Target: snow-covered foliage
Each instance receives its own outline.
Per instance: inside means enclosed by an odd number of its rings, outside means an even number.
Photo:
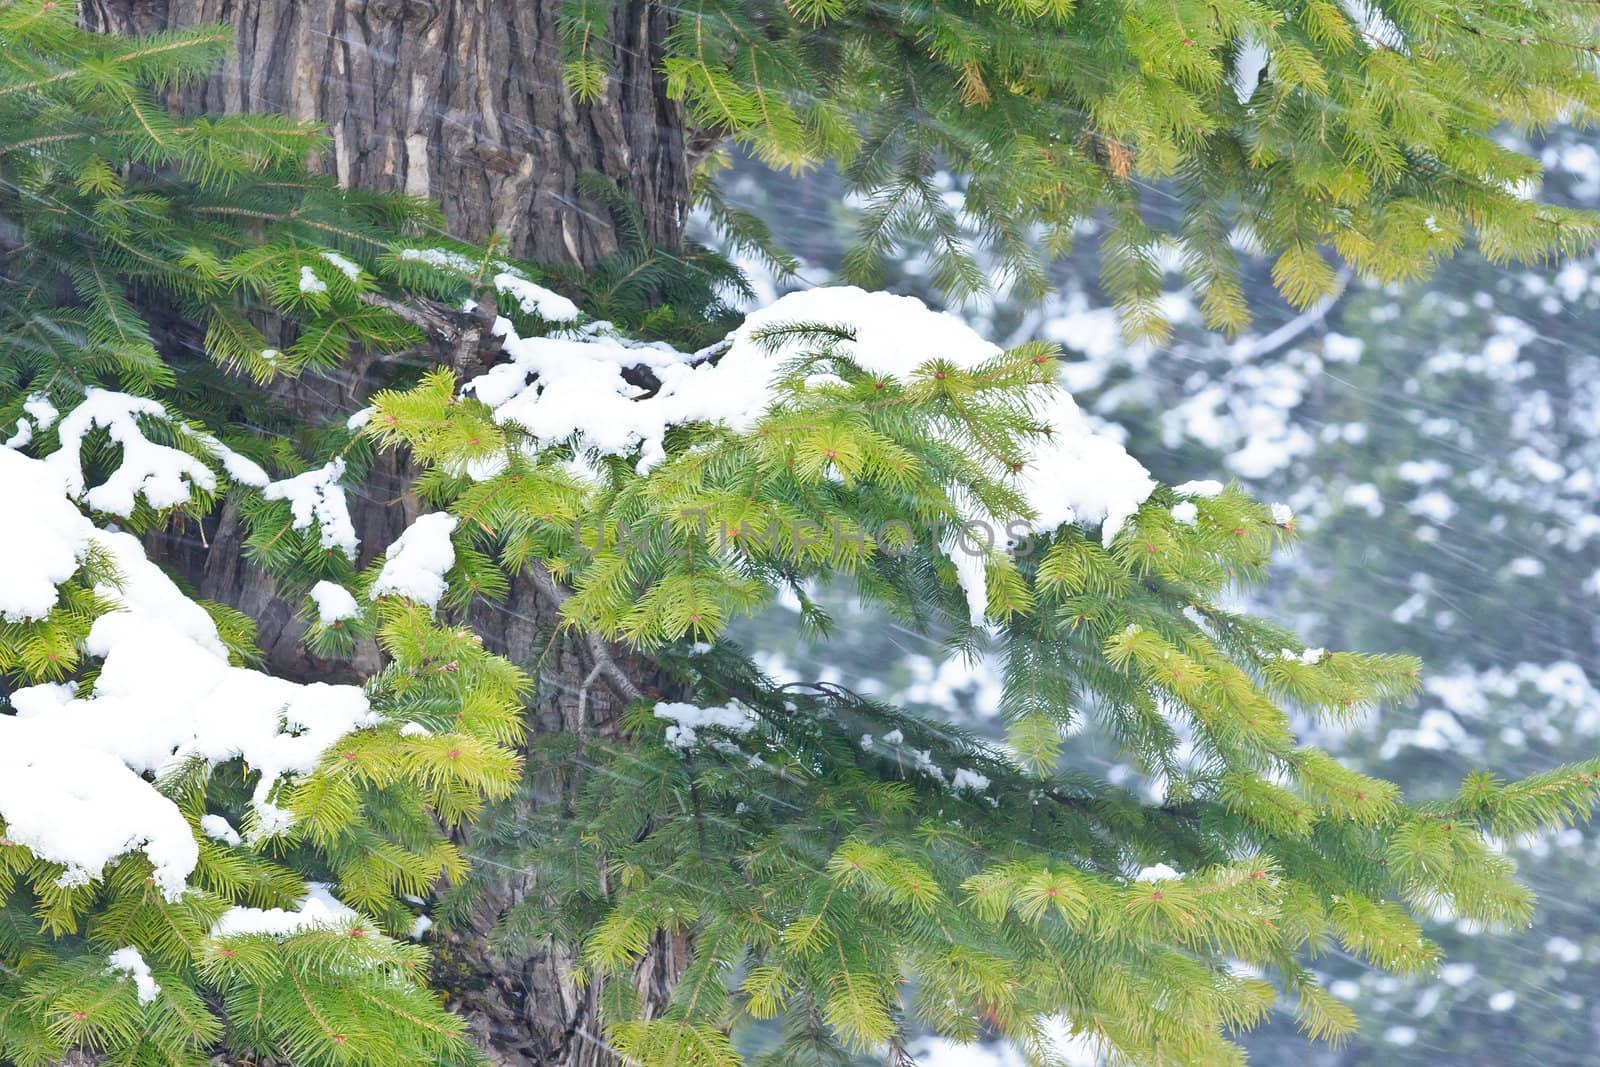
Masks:
[[[71,410],[57,426],[61,447],[46,461],[58,474],[69,496],[83,499],[92,509],[124,517],[132,515],[136,497],[142,496],[153,509],[168,508],[187,501],[196,488],[208,492],[216,489],[216,475],[201,460],[186,452],[150,441],[137,423],[140,416],[165,419],[165,407],[155,401],[122,393],[90,388],[81,404]],[[82,454],[86,435],[98,426],[122,449],[121,462],[111,476],[98,485],[86,488]]]
[[[283,777],[309,771],[337,738],[376,721],[361,690],[350,686],[296,685],[233,665],[211,619],[154,566],[129,534],[96,529],[71,501],[77,496],[95,510],[129,516],[139,495],[157,510],[218,489],[217,476],[199,457],[149,439],[138,420],[169,418],[160,403],[93,389],[58,425],[62,447],[41,462],[7,449],[0,456],[8,497],[27,503],[0,518],[0,543],[6,547],[3,616],[14,621],[41,618],[93,550],[105,556],[117,579],[99,590],[115,608],[95,621],[86,648],[102,661],[92,692],[45,684],[19,690],[11,699],[19,714],[0,719],[6,768],[0,802],[10,835],[81,881],[97,876],[116,857],[137,849],[149,855],[165,893],[179,894],[196,861],[195,832],[144,776],[164,774],[192,758],[214,763],[240,757],[258,775],[249,833],[266,836],[286,829],[288,816],[270,799]],[[602,329],[577,337],[519,339],[502,320],[510,361],[469,384],[469,391],[495,405],[497,415],[553,440],[578,437],[585,447],[617,453],[639,449],[644,467],[658,458],[669,426],[711,421],[742,429],[782,400],[775,386],[788,343],[764,341],[764,332],[797,323],[820,323],[845,335],[839,352],[866,372],[903,382],[936,372],[937,360],[971,371],[1000,353],[959,321],[913,300],[850,289],[821,289],[790,296],[748,319],[713,359],[623,342]],[[1042,417],[1050,432],[1019,479],[1033,517],[1047,529],[1070,521],[1101,525],[1108,542],[1156,484],[1114,440],[1094,433],[1064,389],[1044,393]],[[290,505],[295,529],[317,526],[322,544],[354,558],[358,545],[340,481],[346,471],[340,458],[291,478],[270,482],[258,466],[206,435],[181,430],[239,481]],[[437,605],[454,561],[453,516],[424,514],[388,550],[369,593]],[[98,426],[120,449],[120,462],[108,479],[88,487],[79,458],[86,434]],[[356,617],[357,601],[343,586],[323,580],[310,591],[322,625]],[[728,708],[722,718],[687,715],[691,705],[661,705],[682,714],[673,729],[684,745],[694,744],[697,728],[748,729],[749,720]],[[662,388],[644,400],[621,372],[642,362],[663,379]],[[979,566],[958,566],[977,620],[982,618],[984,574]],[[982,791],[989,779],[960,767],[948,779],[956,790]],[[508,275],[500,286],[526,300],[543,300],[537,287]],[[239,834],[219,818],[204,833],[227,842]],[[539,312],[552,321],[569,318],[561,304],[545,299]],[[32,412],[42,428],[55,417],[36,403]]]
[[[503,260],[496,260],[492,284],[497,292],[515,302],[522,312],[552,323],[569,322],[579,317],[579,309],[570,299],[530,280],[511,264]],[[398,258],[403,261],[419,263],[466,278],[475,277],[480,269],[480,263],[452,249],[435,247],[407,247],[397,250]]]
[[[532,315],[552,323],[569,322],[578,318],[580,313],[578,307],[568,298],[530,281],[518,274],[507,271],[495,275],[493,282],[499,292],[513,299],[524,314]]]
[[[211,935],[219,939],[250,935],[281,937],[307,930],[348,927],[360,921],[358,914],[333,896],[329,886],[321,883],[307,883],[307,894],[292,910],[280,908],[266,909],[236,906],[225,911],[211,928]]]
[[[1163,480],[1225,470],[1266,498],[1279,497],[1309,535],[1260,604],[1318,639],[1347,646],[1405,648],[1423,655],[1425,697],[1414,707],[1312,735],[1345,757],[1426,797],[1449,795],[1474,765],[1527,774],[1596,749],[1594,681],[1600,678],[1600,575],[1594,549],[1600,530],[1600,369],[1592,341],[1600,327],[1600,262],[1587,253],[1538,270],[1508,270],[1466,257],[1427,282],[1377,286],[1350,279],[1337,298],[1298,314],[1261,299],[1256,330],[1233,340],[1202,329],[1195,296],[1168,258],[1160,307],[1176,333],[1166,346],[1121,341],[1116,314],[1092,282],[1097,266],[1087,251],[1056,276],[1063,290],[1036,310],[998,298],[965,308],[968,321],[991,334],[1050,338],[1068,350],[1065,377],[1089,418],[1107,420]],[[1509,846],[1546,903],[1534,931],[1516,939],[1440,924],[1451,962],[1434,982],[1368,974],[1358,982],[1330,964],[1331,989],[1376,1021],[1358,1036],[1348,1058],[1406,1064],[1494,1056],[1506,1062],[1578,1062],[1592,1048],[1592,1029],[1565,1021],[1590,1007],[1600,978],[1591,887],[1599,861],[1584,829]],[[992,730],[1003,664],[981,658],[972,668],[946,661],[938,643],[873,621],[820,655],[761,626],[762,659],[782,678],[823,678],[893,700],[923,702]],[[1533,149],[1547,170],[1545,196],[1584,208],[1600,204],[1600,158],[1586,133],[1559,130]],[[1080,738],[1074,758],[1119,783],[1139,781],[1125,757]],[[780,208],[762,212],[784,238],[803,221],[811,247],[827,247],[821,218],[796,218]],[[1264,1060],[1300,1058],[1300,1050],[1266,1036],[1249,1039]],[[763,196],[788,197],[787,188],[746,177],[744,204],[761,207]],[[1583,952],[1581,962],[1544,949],[1551,929]],[[1179,497],[1222,491],[1220,482],[1175,485]],[[842,620],[849,608],[827,590],[810,591]],[[910,257],[904,288],[927,291]],[[1249,281],[1252,297],[1266,292],[1261,276]],[[806,276],[825,280],[824,261]]]
[[[284,480],[276,481],[265,487],[263,495],[266,500],[285,500],[290,503],[294,529],[306,529],[316,525],[323,547],[341,550],[347,557],[354,559],[359,547],[359,539],[354,528],[340,481],[345,472],[345,461],[335,457],[325,465]]]
[[[1528,909],[1499,839],[1570,823],[1596,800],[1600,759],[1528,782],[1473,778],[1461,797],[1424,808],[1301,741],[1300,710],[1344,723],[1414,691],[1409,658],[1326,650],[1228,604],[1319,509],[1293,485],[1270,508],[1236,485],[1163,490],[1087,397],[1119,385],[1120,367],[1079,388],[1035,331],[1118,358],[1110,322],[974,330],[911,299],[826,287],[774,301],[713,347],[738,280],[716,256],[675,240],[593,180],[578,187],[611,212],[617,250],[579,271],[499,261],[497,253],[440,237],[426,204],[301,178],[312,130],[285,118],[167,120],[168,88],[205,72],[226,36],[206,27],[143,51],[86,33],[60,5],[29,3],[3,14],[10,181],[3,182],[8,333],[27,338],[0,366],[8,454],[23,486],[56,477],[67,553],[6,532],[46,574],[3,605],[0,665],[15,682],[0,731],[0,1059],[199,1062],[215,1052],[313,1066],[476,1062],[457,1019],[423,988],[426,893],[448,879],[462,888],[442,922],[500,906],[469,884],[459,828],[533,768],[508,815],[537,833],[472,832],[486,869],[538,876],[503,939],[562,943],[554,985],[584,981],[582,1033],[630,1063],[736,1064],[752,1031],[776,1032],[829,1058],[904,1059],[913,1024],[956,1040],[1002,1032],[1043,1060],[1090,1042],[1113,1058],[1237,1062],[1229,1037],[1292,997],[1306,1032],[1337,1038],[1355,1022],[1298,961],[1327,942],[1380,967],[1416,973],[1435,958],[1412,913],[1516,923]],[[864,152],[857,191],[883,195],[857,267],[928,235],[943,286],[992,294],[985,274],[1043,291],[1033,236],[1063,249],[1075,223],[1111,227],[1101,277],[1131,331],[1247,323],[1233,245],[1273,251],[1279,289],[1324,317],[1340,283],[1316,245],[1400,277],[1430,264],[1472,228],[1513,255],[1569,246],[1600,227],[1479,175],[1416,212],[1394,192],[1475,151],[1501,117],[1537,124],[1587,92],[1588,58],[1437,22],[1420,32],[1375,13],[1357,20],[1402,75],[1433,74],[1463,107],[1436,123],[1427,94],[1379,77],[1336,4],[1285,30],[1248,5],[1107,21],[1086,50],[1050,47],[1076,14],[955,3],[963,31],[906,65],[893,22],[922,34],[946,11],[874,9],[842,66],[793,42],[859,16],[797,3],[746,53],[742,23],[680,9],[660,49],[683,119],[795,164]],[[720,637],[729,619],[788,592],[826,632],[808,589],[836,575],[952,649],[1005,658],[974,690],[1008,721],[1005,748],[833,688],[775,686]],[[1252,424],[1233,469],[1277,474],[1277,457],[1322,442],[1297,424],[1307,390],[1264,364],[1298,336],[1291,322],[1240,352],[1283,411],[1261,420],[1212,395],[1187,420]],[[526,656],[565,726],[518,750],[528,678],[470,629],[503,592],[554,655]],[[1426,521],[1430,546],[1472,512],[1447,470],[1428,462],[1372,483],[1388,519]],[[361,558],[344,492],[431,509],[375,560]],[[1133,172],[1185,174],[1176,198],[1194,213],[1158,236],[1125,189]],[[668,1010],[639,1011],[639,970],[663,939],[688,948]],[[582,542],[575,527],[641,517],[676,536],[668,551]],[[581,103],[607,76],[588,56],[589,19],[562,18],[569,86]],[[264,661],[316,674],[329,654],[364,687],[297,685],[249,668]],[[1534,483],[1560,481],[1559,459],[1524,441],[1509,463]],[[1043,532],[971,548],[965,527],[1014,519]],[[1320,366],[1363,368],[1364,340],[1328,336]],[[991,273],[963,251],[968,224],[1007,247]],[[1532,581],[1555,569],[1529,550],[1504,562],[1507,579]],[[1331,137],[1281,139],[1279,122],[1320,113]],[[1438,753],[1447,720],[1436,717],[1400,748]],[[1202,302],[1158,290],[1180,260]],[[182,593],[223,587],[236,598],[260,619]],[[1506,986],[1486,1006],[1506,1016],[1527,998]],[[722,212],[732,238],[763,249],[752,228]],[[970,187],[932,173],[936,158],[968,171]],[[412,354],[451,354],[415,381]],[[1249,169],[1212,147],[1250,142]],[[494,367],[463,394],[457,371]]]
[[[783,360],[799,351],[803,339],[782,329],[810,324],[841,332],[835,351],[868,373],[902,383],[939,372],[936,363],[972,371],[1002,352],[953,315],[931,310],[915,298],[846,287],[798,290],[750,314],[725,343],[693,356],[662,346],[630,343],[600,329],[581,337],[517,337],[506,321],[500,324],[511,360],[470,381],[465,389],[495,409],[497,419],[518,423],[542,441],[577,439],[581,448],[622,455],[638,450],[645,470],[665,456],[663,438],[670,427],[699,421],[746,429],[782,399],[776,389]],[[1050,432],[1020,473],[1032,517],[1044,531],[1072,521],[1104,526],[1107,542],[1155,486],[1145,469],[1116,442],[1093,431],[1065,388],[1040,395],[1040,417]],[[662,382],[652,393],[627,380],[624,372],[642,364]]]
[[[314,585],[309,594],[317,608],[319,620],[325,626],[330,625],[356,617],[360,609],[353,595],[345,587],[322,579]]]
[[[371,588],[372,599],[388,595],[407,597],[430,607],[436,606],[446,589],[445,574],[455,563],[455,550],[450,538],[458,520],[448,514],[440,512],[420,516],[388,548],[383,566]]]
[[[63,878],[79,883],[98,876],[112,860],[135,849],[148,854],[163,892],[176,898],[198,859],[194,833],[174,803],[143,776],[168,773],[192,758],[214,763],[241,758],[260,776],[253,803],[262,827],[282,825],[270,798],[283,777],[312,770],[329,744],[376,721],[359,687],[292,683],[233,665],[211,617],[147,559],[138,541],[129,534],[98,529],[67,498],[81,483],[61,476],[61,465],[0,451],[0,487],[13,506],[0,520],[0,586],[7,591],[6,615],[14,621],[43,618],[57,602],[57,587],[71,578],[93,551],[105,560],[113,574],[95,590],[112,608],[93,622],[84,647],[101,665],[91,692],[53,683],[21,688],[9,696],[17,715],[0,717],[0,810],[10,838],[66,869]]]
[[[505,318],[497,324],[510,359],[468,382],[463,390],[492,407],[496,421],[516,424],[542,443],[574,442],[579,452],[637,456],[642,473],[665,459],[665,437],[672,427],[707,422],[745,431],[784,402],[784,363],[802,351],[807,339],[795,326],[824,330],[836,339],[832,353],[881,380],[905,384],[946,373],[943,367],[972,372],[1000,356],[1003,351],[951,314],[930,310],[918,299],[849,287],[822,287],[793,292],[754,312],[723,342],[697,354],[682,353],[662,344],[641,344],[619,337],[604,324],[591,325],[574,335],[520,337]],[[963,518],[986,529],[990,546],[1012,519],[1028,519],[1035,530],[1050,531],[1070,522],[1099,526],[1108,545],[1156,486],[1143,466],[1081,414],[1070,392],[1058,385],[1035,390],[1036,415],[1044,432],[1014,474],[1027,514],[997,517],[973,508]],[[964,547],[953,534],[945,546],[966,590],[973,623],[982,622],[986,605],[985,548]],[[648,389],[639,384],[637,374],[642,367],[657,379]]]

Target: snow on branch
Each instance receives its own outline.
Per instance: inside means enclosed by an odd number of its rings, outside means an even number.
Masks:
[[[140,495],[157,511],[185,503],[196,490],[213,494],[218,488],[217,476],[202,459],[184,450],[150,441],[139,423],[142,418],[167,423],[177,436],[194,442],[199,451],[216,459],[233,482],[261,490],[264,499],[288,501],[295,530],[317,525],[321,544],[354,560],[359,544],[340,481],[346,469],[342,458],[294,477],[273,482],[260,466],[211,435],[173,418],[162,404],[150,398],[90,387],[83,401],[59,421],[60,448],[45,460],[66,487],[67,495],[97,511],[129,518]],[[122,451],[117,468],[101,483],[89,488],[83,464],[84,439],[98,426]]]
[[[442,511],[421,515],[389,546],[384,563],[373,584],[370,595],[374,600],[387,595],[403,596],[434,608],[446,590],[445,573],[455,564],[455,550],[450,538],[457,524],[456,518]]]
[[[150,441],[140,424],[141,418],[166,423],[177,436],[193,441],[201,451],[217,458],[232,481],[258,488],[266,487],[270,478],[260,466],[213,437],[171,417],[163,404],[150,398],[90,387],[81,403],[59,421],[60,448],[45,461],[64,484],[68,495],[99,511],[128,518],[133,513],[137,497],[143,496],[151,507],[159,510],[185,503],[195,490],[215,492],[217,476],[200,458],[181,449]],[[85,438],[96,428],[103,429],[122,452],[118,467],[101,483],[89,488],[82,461]],[[33,421],[19,420],[17,433],[4,445],[17,450],[31,443],[35,432],[54,426],[60,414],[46,396],[31,395],[23,409]]]
[[[148,440],[138,422],[139,415],[166,420],[166,409],[156,400],[90,387],[83,401],[59,422],[60,448],[45,461],[60,474],[69,496],[82,500],[95,510],[125,517],[133,514],[136,496],[143,496],[152,508],[161,509],[185,503],[196,489],[213,493],[217,484],[215,473],[194,455]],[[94,427],[102,427],[123,452],[118,468],[101,484],[86,488],[82,451],[85,437]]]
[[[323,466],[290,478],[274,482],[264,487],[263,498],[270,500],[286,500],[290,504],[293,529],[307,529],[314,523],[318,526],[320,542],[325,549],[340,549],[350,560],[356,557],[359,544],[340,479],[345,475],[344,459],[335,458]]]
[[[953,315],[929,309],[916,298],[846,287],[824,287],[794,292],[751,314],[727,341],[694,355],[618,337],[604,323],[589,324],[563,336],[521,338],[504,317],[494,326],[510,359],[466,383],[462,390],[490,406],[498,423],[519,425],[542,445],[572,441],[580,452],[638,456],[641,474],[665,459],[665,435],[672,426],[701,422],[748,430],[778,402],[785,364],[827,338],[833,354],[882,379],[907,383],[936,359],[966,372],[995,359],[1002,351]],[[1063,386],[1040,387],[1032,397],[1039,421],[1047,428],[1014,478],[1035,529],[1053,530],[1066,523],[1099,524],[1107,544],[1157,485],[1145,468],[1112,437],[1098,433]],[[958,570],[975,622],[982,619],[986,599],[984,557],[953,544],[945,546]],[[1004,525],[969,509],[963,517],[996,529]],[[952,498],[965,505],[962,488],[951,486]]]
[[[213,937],[259,936],[282,937],[311,930],[346,927],[361,921],[358,914],[333,896],[328,885],[314,882],[307,885],[307,894],[293,911],[279,908],[262,909],[236,905],[224,913],[213,926],[211,933]]]
[[[270,802],[275,788],[287,776],[312,772],[326,749],[345,734],[377,722],[364,692],[356,686],[294,683],[233,665],[211,617],[148,559],[136,537],[96,528],[68,499],[77,486],[66,466],[0,449],[0,490],[11,505],[0,516],[0,612],[9,623],[40,620],[57,604],[58,590],[92,552],[111,562],[117,578],[95,590],[116,608],[94,620],[85,649],[102,662],[91,694],[70,685],[41,684],[17,690],[9,699],[17,715],[0,715],[0,812],[9,838],[66,869],[64,881],[81,885],[100,875],[108,864],[132,850],[147,854],[158,886],[171,898],[181,894],[199,856],[193,830],[175,805],[149,780],[196,758],[213,764],[241,757],[260,778],[251,802],[258,836],[285,827],[288,816]]]

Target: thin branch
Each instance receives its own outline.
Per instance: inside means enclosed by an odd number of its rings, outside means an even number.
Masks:
[[[1259,359],[1286,347],[1312,328],[1321,323],[1346,291],[1353,276],[1352,270],[1347,266],[1340,268],[1333,290],[1311,307],[1256,342],[1244,346],[1243,358],[1247,360]]]
[[[616,662],[606,642],[598,633],[585,627],[581,629],[594,664],[593,670],[584,684],[585,691],[597,673],[605,675],[622,695],[629,700],[647,700],[647,696]],[[535,583],[558,610],[571,598],[572,593],[561,588],[546,568],[537,564],[530,570]],[[580,690],[580,711],[585,703],[585,692]]]
[[[393,314],[420,330],[433,336],[449,341],[457,339],[465,328],[467,317],[465,313],[455,312],[438,302],[424,299],[414,299],[408,302],[401,302],[375,292],[366,292],[359,295],[360,301]]]

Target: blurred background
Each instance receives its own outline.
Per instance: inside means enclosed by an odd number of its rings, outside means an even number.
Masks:
[[[1076,396],[1164,482],[1234,478],[1263,500],[1289,503],[1305,536],[1295,554],[1279,560],[1269,586],[1243,594],[1251,608],[1296,627],[1311,645],[1417,654],[1427,665],[1422,696],[1334,735],[1302,723],[1308,739],[1401,786],[1416,800],[1453,792],[1467,773],[1483,766],[1511,778],[1600,752],[1600,358],[1600,264],[1593,257],[1526,270],[1463,254],[1425,281],[1379,288],[1348,279],[1335,299],[1299,314],[1276,298],[1264,263],[1251,267],[1252,330],[1233,340],[1206,331],[1173,262],[1164,306],[1176,329],[1163,345],[1124,343],[1098,278],[1092,228],[1053,270],[1058,289],[1042,306],[995,294],[952,309],[1002,345],[1043,338],[1062,345],[1065,375]],[[1409,981],[1373,974],[1337,954],[1316,961],[1335,994],[1355,1005],[1364,1030],[1336,1050],[1307,1044],[1287,1016],[1243,1038],[1254,1062],[1272,1065],[1600,1064],[1600,849],[1587,829],[1503,843],[1541,899],[1531,930],[1487,931],[1440,913],[1429,926],[1448,958],[1436,977]],[[746,624],[738,635],[776,678],[836,682],[996,736],[997,664],[952,656],[935,635],[918,634],[862,612],[845,589],[812,592],[835,626],[833,639],[813,647],[801,635],[797,601]],[[851,203],[838,176],[825,171],[790,177],[735,160],[726,185],[728,201],[759,216],[803,263],[795,276],[779,279],[758,261],[744,263],[764,301],[782,290],[836,281],[845,247],[866,206]],[[1600,208],[1600,136],[1559,129],[1529,148],[1546,167],[1542,199]],[[941,302],[914,240],[880,280],[882,287]],[[1071,759],[1122,784],[1139,784],[1114,747],[1086,732],[1070,746]],[[1010,1067],[1005,1050],[926,1045],[918,1053],[924,1067]],[[1179,209],[1159,186],[1144,192],[1153,218]],[[963,190],[947,181],[946,202],[959,211]]]

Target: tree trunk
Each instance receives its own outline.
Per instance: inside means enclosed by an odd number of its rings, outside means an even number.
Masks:
[[[217,75],[181,91],[174,103],[188,110],[215,112],[275,111],[317,122],[331,133],[332,147],[314,164],[351,186],[400,191],[441,200],[452,234],[477,241],[501,232],[515,257],[591,265],[618,245],[608,215],[578,193],[578,177],[587,170],[605,174],[639,205],[652,240],[670,246],[680,243],[687,208],[690,169],[680,109],[666,97],[658,67],[668,15],[664,9],[634,0],[615,6],[607,39],[612,74],[599,101],[578,106],[563,88],[555,0],[85,0],[82,17],[93,29],[136,34],[210,23],[231,25],[238,47]],[[440,946],[439,978],[494,1062],[517,1067],[600,1067],[614,1063],[601,1038],[592,997],[571,982],[567,950],[553,945],[526,959],[495,959],[482,938],[497,911],[536,889],[526,875],[492,869],[481,922]],[[573,730],[608,734],[626,700],[616,686],[594,677],[595,655],[586,640],[567,636],[550,643],[557,611],[547,583],[522,574],[503,603],[475,609],[471,623],[490,646],[531,670],[539,682],[527,716],[531,731]],[[318,661],[303,649],[299,606],[278,596],[270,578],[241,557],[238,512],[226,504],[201,539],[171,531],[150,541],[153,554],[194,581],[201,595],[231,603],[255,617],[270,670],[295,679],[358,680],[379,665],[376,648],[365,649],[348,665]],[[413,473],[404,457],[384,456],[350,504],[365,562],[383,550],[418,512],[406,489]],[[353,368],[273,385],[276,398],[313,425],[342,420],[374,387]],[[647,1005],[661,1007],[686,961],[684,944],[663,942],[653,950],[637,976]],[[646,693],[663,689],[649,665],[614,649],[610,652]]]
[[[689,192],[689,175],[681,111],[667,96],[658,69],[667,9],[636,0],[614,6],[607,36],[611,74],[600,99],[578,106],[563,87],[557,0],[84,0],[83,15],[89,27],[129,34],[216,23],[232,27],[237,48],[217,74],[180,94],[185,108],[216,113],[280,112],[325,126],[334,143],[317,165],[347,186],[400,191],[441,201],[451,233],[475,241],[503,232],[514,256],[590,264],[617,246],[606,212],[579,194],[578,175],[589,169],[609,176],[639,205],[653,240],[669,246],[679,243]]]

